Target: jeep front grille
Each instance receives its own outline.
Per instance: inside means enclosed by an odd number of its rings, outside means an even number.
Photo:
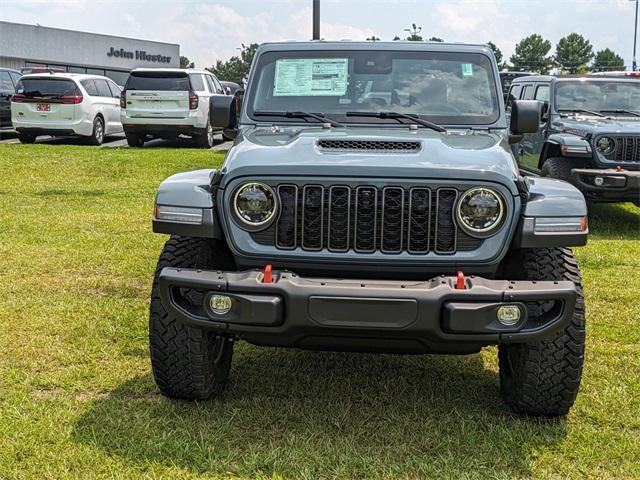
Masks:
[[[422,186],[410,187],[388,186],[305,185],[281,184],[276,189],[280,202],[280,214],[274,225],[265,231],[251,234],[258,243],[272,245],[281,250],[301,249],[307,251],[317,251],[325,249],[334,252],[372,253],[378,251],[388,254],[407,252],[413,254],[451,254],[461,251],[475,250],[482,244],[482,240],[471,237],[458,228],[454,218],[454,209],[459,193],[457,189],[452,187],[431,188]]]
[[[608,160],[619,162],[640,162],[640,137],[624,136],[619,136],[617,137],[612,137],[616,143],[616,148],[614,152],[606,156]]]

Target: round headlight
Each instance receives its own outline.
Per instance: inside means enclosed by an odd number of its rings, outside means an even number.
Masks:
[[[462,228],[472,235],[486,235],[497,227],[500,223],[504,214],[504,204],[502,198],[498,193],[491,189],[485,188],[472,188],[464,193],[458,202],[457,213],[458,220]]]
[[[252,229],[262,227],[266,227],[273,219],[276,213],[277,207],[275,195],[272,189],[266,184],[255,182],[251,182],[240,186],[236,191],[233,198],[233,206],[237,219],[244,224]]]
[[[599,152],[605,155],[612,154],[615,149],[616,145],[614,140],[609,137],[600,137],[596,143],[596,147]]]

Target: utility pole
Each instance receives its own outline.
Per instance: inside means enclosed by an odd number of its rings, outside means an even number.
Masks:
[[[313,29],[312,40],[320,40],[320,0],[313,0]]]
[[[637,40],[638,18],[638,8],[639,0],[635,0],[635,13],[634,36],[633,60],[632,69],[634,72],[637,71],[636,48],[637,44]]]

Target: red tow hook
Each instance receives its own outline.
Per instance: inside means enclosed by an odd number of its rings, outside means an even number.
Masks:
[[[267,264],[264,268],[263,277],[262,283],[273,283],[272,269],[272,265],[271,264]]]
[[[461,290],[466,289],[464,273],[462,271],[458,271],[457,274],[457,279],[456,283],[455,288]]]

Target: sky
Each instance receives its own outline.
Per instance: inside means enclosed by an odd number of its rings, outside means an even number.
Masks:
[[[519,39],[537,32],[553,43],[552,52],[559,38],[576,31],[591,41],[595,51],[609,47],[623,57],[627,66],[632,65],[635,1],[629,0],[321,0],[321,36],[328,40],[362,40],[372,35],[391,41],[396,34],[402,37],[408,35],[402,31],[413,23],[421,26],[424,38],[435,36],[447,41],[482,43],[493,41],[508,59]],[[288,40],[308,40],[311,36],[311,0],[1,0],[0,12],[1,20],[168,42],[180,44],[181,55],[186,55],[200,67],[206,67],[237,54],[241,44]]]

